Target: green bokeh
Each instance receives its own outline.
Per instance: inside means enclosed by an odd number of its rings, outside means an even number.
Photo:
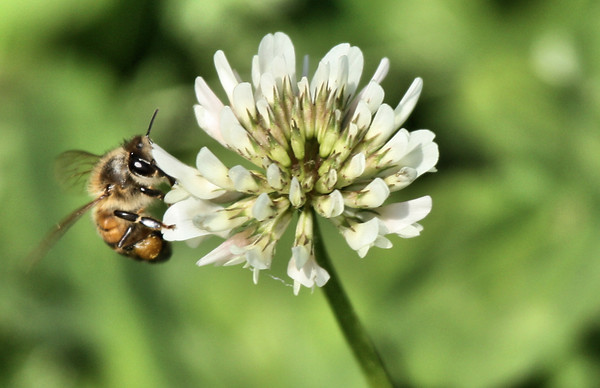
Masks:
[[[251,272],[242,268],[195,267],[194,262],[218,243],[215,239],[195,249],[176,243],[174,257],[166,265],[150,266],[124,259],[106,248],[87,218],[76,225],[30,273],[23,272],[23,258],[43,237],[46,230],[88,198],[61,190],[53,175],[53,158],[66,149],[84,149],[98,154],[145,130],[154,108],[161,108],[152,135],[159,144],[192,165],[199,147],[206,144],[225,161],[232,160],[198,129],[192,112],[194,78],[201,74],[219,95],[223,96],[212,61],[213,52],[221,48],[244,79],[249,79],[250,60],[264,34],[284,30],[294,41],[298,58],[309,53],[313,70],[319,57],[338,42],[350,42],[364,50],[366,81],[384,55],[393,64],[384,85],[387,103],[395,106],[414,77],[424,77],[424,92],[406,128],[432,128],[440,146],[439,173],[426,175],[394,197],[400,201],[430,194],[435,204],[421,237],[409,240],[394,239],[393,250],[373,249],[365,259],[359,259],[330,225],[323,224],[330,252],[352,300],[394,376],[409,387],[596,387],[600,378],[600,76],[600,3],[593,1],[346,1],[150,1],[4,1],[0,8],[0,196],[3,211],[0,233],[4,261],[0,271],[0,387],[320,387],[327,386],[364,387],[364,381],[319,290],[294,296],[285,273],[291,236],[281,242],[271,276],[263,274],[257,287],[251,283]]]

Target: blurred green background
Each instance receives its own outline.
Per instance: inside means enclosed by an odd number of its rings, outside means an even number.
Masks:
[[[250,60],[264,34],[281,30],[292,37],[298,58],[309,53],[313,66],[336,43],[349,42],[362,48],[366,61],[364,79],[370,77],[382,56],[391,58],[391,72],[383,83],[388,104],[395,106],[414,77],[424,77],[424,92],[406,128],[429,128],[436,132],[441,154],[438,173],[426,175],[396,196],[400,201],[430,194],[435,202],[421,237],[410,240],[393,239],[394,250],[373,249],[365,259],[358,259],[334,229],[324,224],[328,248],[357,310],[396,379],[407,387],[596,387],[600,378],[600,241],[600,1],[504,1],[430,0],[419,2],[384,0],[155,1],[4,0],[0,6],[0,239],[3,261],[0,271],[0,387],[283,387],[364,386],[364,381],[319,290],[294,296],[285,272],[291,236],[280,245],[272,273],[288,285],[263,274],[258,286],[252,284],[250,271],[241,268],[195,267],[194,262],[219,242],[213,239],[196,250],[176,243],[174,257],[166,265],[145,265],[117,256],[98,238],[88,216],[78,223],[29,274],[23,273],[23,259],[55,222],[89,199],[62,191],[53,177],[53,159],[62,151],[81,148],[98,154],[145,130],[154,108],[161,108],[152,134],[156,142],[192,165],[199,147],[207,144],[221,157],[221,150],[198,129],[192,111],[194,78],[200,74],[223,97],[211,58],[221,48],[244,79],[249,80]]]

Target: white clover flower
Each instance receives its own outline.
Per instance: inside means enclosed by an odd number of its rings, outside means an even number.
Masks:
[[[391,193],[407,186],[423,173],[433,171],[438,159],[438,147],[430,130],[407,131],[401,127],[414,108],[422,89],[422,79],[416,78],[396,108],[383,103],[384,92],[380,84],[389,69],[389,60],[383,59],[372,78],[362,90],[358,90],[364,58],[358,48],[345,43],[333,47],[320,62],[312,80],[304,73],[297,77],[294,47],[289,37],[281,32],[264,36],[252,61],[252,82],[242,82],[220,50],[214,56],[217,72],[228,99],[228,106],[216,96],[201,77],[197,78],[195,86],[198,103],[194,109],[199,126],[223,146],[239,154],[254,166],[250,168],[239,165],[228,168],[205,146],[197,156],[195,169],[182,163],[155,144],[153,154],[158,167],[178,181],[164,199],[170,204],[163,221],[176,227],[163,230],[165,239],[195,242],[209,235],[218,235],[226,239],[221,245],[198,261],[198,265],[212,264],[220,265],[245,264],[253,269],[256,283],[259,271],[270,267],[275,246],[297,212],[299,218],[287,274],[294,280],[294,293],[298,293],[300,287],[324,286],[330,275],[318,265],[313,246],[313,211],[335,224],[351,248],[363,258],[372,246],[389,248],[393,245],[384,235],[393,234],[406,238],[417,236],[422,229],[418,222],[430,212],[432,204],[429,196],[401,203],[383,205]]]

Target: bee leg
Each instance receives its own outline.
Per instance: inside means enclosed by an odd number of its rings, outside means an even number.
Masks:
[[[144,216],[140,216],[139,214],[131,212],[119,210],[115,210],[114,213],[115,216],[126,220],[134,223],[138,223],[143,225],[151,229],[155,230],[159,230],[163,228],[172,229],[174,228],[174,225],[166,225],[159,221],[153,218]]]
[[[141,193],[142,193],[149,196],[154,198],[163,199],[164,195],[160,190],[152,189],[147,187],[141,186],[139,189]]]
[[[156,170],[159,174],[160,175],[166,177],[168,180],[170,185],[172,186],[176,183],[176,179],[175,178],[168,175],[154,164],[153,164]]]
[[[120,239],[116,246],[118,248],[123,248],[127,239],[130,237],[133,231],[133,225],[130,225]]]

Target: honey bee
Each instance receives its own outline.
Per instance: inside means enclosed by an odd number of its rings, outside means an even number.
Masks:
[[[67,181],[88,177],[87,191],[95,199],[77,209],[56,225],[37,248],[30,256],[32,264],[43,257],[56,241],[60,239],[70,227],[92,208],[92,216],[99,234],[108,245],[118,253],[137,260],[153,263],[169,260],[171,253],[170,244],[162,238],[161,228],[172,228],[153,218],[146,212],[146,208],[155,201],[163,198],[164,194],[156,187],[162,184],[174,185],[174,179],[157,167],[152,156],[152,143],[149,136],[152,124],[159,110],[155,110],[146,134],[136,136],[114,149],[101,156],[82,151],[68,151],[60,155],[57,160],[58,174],[62,173]]]

